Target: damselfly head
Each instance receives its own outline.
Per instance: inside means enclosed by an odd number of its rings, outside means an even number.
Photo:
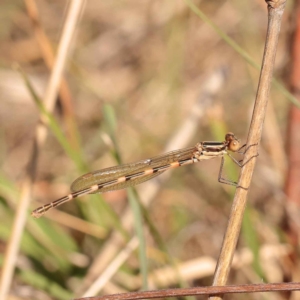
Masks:
[[[239,150],[240,146],[240,140],[236,138],[234,134],[232,132],[228,132],[230,133],[227,133],[225,137],[225,141],[227,142],[227,146],[228,150],[233,151],[231,152],[235,152]]]

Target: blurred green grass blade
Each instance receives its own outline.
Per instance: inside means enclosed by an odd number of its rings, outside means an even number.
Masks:
[[[123,237],[128,241],[130,237],[126,230],[123,228],[120,217],[103,198],[101,195],[91,195],[88,197],[92,198],[89,200],[91,203],[91,207],[86,209],[86,213],[90,214],[92,215],[92,219],[95,220],[95,223],[100,225],[101,226],[109,227],[120,232]],[[101,214],[99,217],[99,212],[101,212]]]
[[[38,261],[42,263],[45,261],[54,268],[60,269],[60,272],[65,273],[69,271],[72,267],[72,264],[68,258],[68,252],[61,250],[60,246],[55,244],[51,245],[49,244],[48,246],[41,242],[36,240],[30,233],[24,232],[22,239],[21,246],[22,252],[27,253],[27,255]]]
[[[173,216],[171,222],[172,231],[175,232],[180,232],[181,230],[189,225],[190,220],[188,212],[180,205],[174,205],[176,206],[172,206],[172,214]]]
[[[72,159],[80,173],[85,173],[89,170],[86,165],[82,159],[81,153],[73,149],[73,148],[67,140],[58,123],[53,115],[47,111],[43,103],[35,92],[28,78],[24,72],[20,68],[19,70],[21,75],[24,80],[27,87],[42,116],[45,118],[51,130],[58,141],[68,156]],[[79,205],[81,211],[84,212],[88,209],[93,209],[90,207],[90,203],[84,203],[80,201],[75,202]],[[87,220],[89,218],[89,214],[84,214]],[[99,219],[100,215],[96,218]]]
[[[37,261],[43,261],[46,259],[48,264],[56,268],[60,268],[58,269],[62,272],[70,271],[71,265],[70,261],[66,259],[66,251],[65,255],[61,252],[60,256],[53,255],[52,248],[47,248],[41,243],[35,240],[35,239],[28,231],[24,231],[22,236],[20,248],[22,253],[33,259]],[[8,240],[11,233],[11,227],[12,225],[4,220],[0,225],[0,238],[5,241]],[[10,216],[9,212],[7,215]]]
[[[4,174],[0,172],[0,190],[1,194],[10,195],[11,195],[13,199],[16,199],[19,194],[15,185],[12,181],[7,178]]]
[[[1,239],[6,241],[8,240],[11,233],[11,229],[13,221],[13,217],[14,213],[11,209],[10,207],[5,205],[4,202],[0,202],[0,211],[1,211],[0,215],[1,219],[0,226],[0,237]],[[21,248],[24,252],[34,257],[35,252],[39,255],[43,255],[48,252],[44,251],[43,252],[43,247],[38,243],[30,236],[26,230],[25,230],[22,237]]]
[[[63,148],[67,154],[74,162],[79,170],[85,171],[88,169],[87,168],[82,159],[80,154],[77,151],[73,150],[72,146],[69,144],[64,134],[60,128],[60,126],[51,113],[47,111],[43,103],[36,93],[34,89],[29,80],[28,76],[19,68],[20,69],[18,69],[21,75],[24,80],[25,84],[29,91],[42,116],[45,118],[48,124],[56,138]]]
[[[139,205],[143,215],[145,221],[148,227],[152,237],[153,237],[156,243],[162,251],[166,253],[170,259],[169,262],[174,262],[171,255],[169,254],[168,249],[164,241],[159,232],[152,221],[148,211],[146,207],[139,201]],[[140,199],[138,198],[137,198],[138,200]]]
[[[77,251],[77,246],[73,239],[70,236],[59,229],[56,224],[46,219],[40,219],[39,221],[28,219],[32,226],[31,228],[35,228],[35,233],[39,232],[41,240],[37,241],[36,237],[32,235],[27,226],[23,234],[21,244],[21,251],[34,259],[38,260],[42,257],[48,257],[53,256],[52,263],[57,266],[59,265],[62,270],[68,269],[70,264],[68,261],[64,261],[64,258],[52,255],[53,249],[56,249],[57,245],[60,245],[61,251],[67,252],[68,251]],[[11,229],[14,212],[11,209],[11,207],[6,205],[4,201],[0,202],[2,222],[0,224],[0,237],[4,240],[8,240],[11,233]],[[0,181],[0,189],[2,190],[13,199],[18,199],[19,196],[12,182],[6,181]],[[47,247],[41,241],[47,241]],[[0,178],[5,180],[4,175]]]
[[[137,194],[134,190],[133,188],[129,188],[128,191],[128,197],[131,208],[133,212],[134,221],[135,229],[136,232],[139,240],[139,255],[140,265],[142,277],[142,284],[143,290],[147,290],[148,288],[148,267],[146,251],[146,245],[144,233],[143,228],[142,216],[141,209],[139,203]]]
[[[45,218],[41,218],[37,220],[30,220],[32,226],[38,228],[43,231],[44,235],[47,236],[47,239],[56,245],[59,245],[60,248],[65,250],[68,251],[78,251],[78,249],[77,245],[72,237],[58,226],[58,225]]]
[[[104,103],[103,106],[103,112],[104,122],[105,128],[108,133],[111,140],[113,144],[113,146],[110,152],[118,164],[122,163],[121,155],[117,141],[116,133],[118,125],[114,107],[109,104]],[[123,228],[122,224],[120,221],[120,217],[112,210],[108,204],[104,201],[103,203],[103,207],[109,214],[110,220],[114,228],[118,230],[123,236],[124,238],[129,239],[129,235],[128,234]]]
[[[296,106],[299,108],[300,108],[300,102],[285,88],[279,81],[274,78],[273,78],[272,82],[277,89],[290,101]]]
[[[117,141],[116,134],[117,125],[117,121],[114,109],[110,104],[104,104],[103,106],[103,110],[104,122],[106,127],[113,144],[113,147],[111,151],[113,156],[116,160],[119,165],[121,162],[121,157]]]
[[[257,64],[249,54],[232,39],[219,27],[209,18],[205,15],[203,11],[201,11],[199,7],[198,7],[190,0],[185,0],[186,3],[194,13],[198,16],[206,23],[215,30],[218,35],[229,45],[240,55],[252,66],[258,70],[262,69],[261,68],[260,64]],[[300,103],[277,79],[273,79],[272,81],[275,87],[290,101],[296,106],[300,109]]]
[[[46,253],[46,252],[43,247],[27,234],[27,232],[24,232],[23,237],[22,235],[21,248],[22,252],[32,257],[43,257]],[[8,224],[4,219],[4,221],[0,223],[0,236],[1,240],[7,241],[10,236],[11,232],[11,224]]]
[[[163,238],[161,236],[159,232],[152,221],[147,209],[146,208],[142,203],[139,198],[138,196],[137,199],[139,201],[139,205],[140,209],[142,212],[144,219],[153,238],[161,251],[165,253],[167,261],[174,269],[175,274],[176,273],[179,284],[180,287],[183,288],[188,286],[184,281],[181,276],[176,261],[170,253]],[[195,297],[183,297],[183,299],[195,299]]]
[[[187,19],[183,16],[177,16],[173,18],[166,28],[167,46],[167,53],[168,53],[165,65],[162,69],[162,73],[158,77],[159,80],[165,82],[169,87],[168,95],[175,102],[177,101],[173,97],[179,97],[178,92],[182,85],[182,74],[184,71],[185,61],[184,57],[186,48],[186,34],[188,26],[186,25],[188,24]],[[174,109],[177,109],[175,105]]]
[[[185,0],[185,1],[192,11],[198,16],[206,23],[215,30],[218,35],[225,41],[237,52],[251,65],[259,70],[260,66],[251,58],[252,57],[245,52],[247,51],[244,51],[242,47],[241,47],[232,39],[219,27],[208,17],[207,17],[202,10],[198,7],[190,0]]]
[[[119,230],[124,237],[129,238],[128,234],[124,230],[120,222],[120,218],[110,206],[103,198],[104,197],[100,194],[96,195],[89,195],[89,206],[87,203],[81,204],[81,210],[84,216],[86,216],[95,223],[102,226],[108,227],[112,227]],[[110,151],[111,153],[118,163],[120,163],[120,155],[118,150],[118,146],[116,140],[115,134],[117,126],[116,116],[113,107],[110,105],[102,105],[103,111],[104,124],[105,128],[103,131],[108,134],[112,144]]]
[[[113,107],[109,104],[104,104],[103,107],[103,113],[105,122],[108,128],[108,131],[112,138],[115,134],[117,128],[117,124],[115,112]]]
[[[37,289],[39,289],[43,291],[43,292],[47,292],[50,296],[56,299],[64,300],[71,299],[74,295],[53,281],[54,280],[49,279],[41,274],[28,270],[21,270],[19,273],[18,277],[25,283]]]
[[[253,217],[252,217],[254,213],[252,209],[248,207],[245,211],[242,226],[243,237],[245,240],[248,247],[250,248],[253,255],[253,261],[252,265],[254,269],[258,276],[264,280],[267,280],[260,263],[260,256],[259,258],[260,246],[259,239],[257,233],[254,229],[253,223],[254,223]]]

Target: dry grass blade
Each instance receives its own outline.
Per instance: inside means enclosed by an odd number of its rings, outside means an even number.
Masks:
[[[47,217],[57,223],[78,231],[83,232],[87,234],[98,238],[99,239],[103,239],[107,236],[108,232],[103,228],[99,226],[86,221],[77,217],[71,215],[60,210],[58,210],[54,213],[51,213],[47,214]]]
[[[272,77],[280,28],[281,20],[285,5],[285,1],[267,1],[268,5],[268,16],[269,20],[265,48],[257,94],[249,133],[247,141],[247,145],[256,145],[260,142],[266,111]],[[229,220],[215,274],[213,285],[216,286],[225,285],[227,280],[233,256],[237,242],[241,226],[247,198],[248,190],[237,188],[235,195]],[[256,158],[250,159],[257,154],[257,147],[253,146],[245,153],[244,162],[249,161],[241,170],[238,185],[244,187],[249,187],[254,169]],[[219,299],[223,296],[218,296],[211,299]]]
[[[36,40],[41,50],[42,55],[45,63],[50,71],[52,70],[55,62],[55,54],[50,41],[43,28],[42,27],[37,7],[35,0],[25,0],[26,10],[27,8],[28,15],[31,20]],[[71,136],[71,141],[73,145],[78,147],[78,142],[76,139],[76,131],[77,131],[74,119],[74,113],[72,103],[72,99],[71,92],[67,83],[66,79],[62,77],[60,84],[59,93],[61,100],[66,121],[66,123],[68,126],[69,135]]]

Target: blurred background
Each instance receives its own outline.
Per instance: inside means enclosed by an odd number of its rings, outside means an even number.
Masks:
[[[52,72],[53,60],[62,42],[61,37],[70,8],[69,1],[1,1],[0,56],[1,61],[0,78],[0,263],[12,266],[13,274],[6,299],[68,299],[85,295],[95,295],[160,288],[210,285],[226,227],[235,188],[218,183],[219,159],[179,168],[137,187],[137,191],[123,190],[80,198],[51,211],[38,220],[29,215],[33,209],[68,194],[72,182],[79,176],[90,171],[147,158],[172,150],[192,146],[201,141],[223,141],[226,132],[231,131],[245,143],[247,138],[259,75],[259,70],[252,65],[261,63],[267,24],[267,9],[264,1],[193,1],[142,0],[102,1],[89,0],[82,5],[72,38],[61,83],[43,142],[34,147],[37,128],[45,120],[37,98],[34,102],[33,91],[43,102]],[[242,230],[228,284],[299,281],[299,161],[299,110],[292,102],[287,90],[298,91],[297,64],[297,1],[288,1],[283,20],[275,67],[276,84],[272,86],[266,120]],[[26,221],[19,229],[21,240],[15,249],[18,254],[14,263],[7,260],[8,244],[11,239],[17,210],[26,188],[30,190],[30,207],[25,209]],[[229,299],[297,299],[297,294],[268,293],[263,295],[233,295]],[[224,171],[226,178],[237,180],[240,169],[227,157]],[[111,263],[125,249],[127,253],[110,277],[106,272],[112,267]],[[2,270],[2,284],[9,275]],[[28,186],[27,177],[34,178]],[[142,209],[137,202],[144,203]]]

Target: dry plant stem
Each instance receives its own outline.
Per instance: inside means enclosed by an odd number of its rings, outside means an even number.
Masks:
[[[137,237],[138,236],[134,236],[127,244],[122,250],[115,258],[111,264],[103,271],[100,277],[98,277],[96,281],[94,281],[87,291],[82,296],[82,297],[86,297],[89,295],[93,295],[98,293],[107,283],[111,278],[117,271],[123,263],[127,260],[129,255],[138,247],[139,241]]]
[[[45,32],[42,28],[35,0],[25,0],[25,4],[27,9],[28,15],[32,22],[33,27],[34,31],[35,37],[41,50],[42,55],[45,63],[50,70],[52,70],[54,65],[55,59],[55,55],[51,44]],[[68,128],[68,131],[71,137],[71,141],[73,146],[78,146],[78,144],[75,137],[73,137],[72,133],[77,131],[74,119],[74,115],[72,101],[71,93],[66,80],[62,77],[59,90],[60,97],[62,102],[63,110]]]
[[[24,228],[31,196],[31,188],[34,180],[36,163],[39,150],[44,142],[47,134],[46,127],[41,124],[37,124],[32,153],[28,165],[27,174],[24,179],[21,190],[21,195],[13,225],[12,231],[5,254],[2,271],[0,285],[0,299],[6,299],[10,287],[15,266],[18,254],[21,238]],[[48,110],[52,111],[53,109],[58,89],[68,52],[69,47],[81,8],[81,1],[75,0],[71,2],[71,3],[63,32],[58,54],[50,80],[46,91],[44,103]]]
[[[47,218],[48,218],[55,222],[64,226],[95,237],[99,239],[104,239],[107,235],[108,234],[107,230],[97,225],[91,223],[79,218],[64,212],[64,211],[60,210],[56,210],[55,213],[51,213],[47,214]]]
[[[220,68],[211,74],[204,84],[199,98],[191,108],[190,112],[185,121],[176,132],[176,135],[170,140],[165,149],[164,152],[168,152],[175,148],[182,148],[186,146],[191,138],[197,133],[199,120],[204,116],[207,108],[210,107],[215,96],[223,86],[225,79],[224,69]],[[106,269],[108,264],[114,262],[116,254],[120,249],[124,248],[124,241],[119,232],[114,232],[111,237],[106,243],[106,245],[100,254],[98,255],[85,278],[82,285],[77,292],[78,295],[82,295],[88,293],[90,294],[90,288],[98,276],[98,283],[102,275],[103,271]],[[142,190],[139,194],[144,205],[147,206],[155,196],[160,186],[155,179],[143,184]],[[126,230],[131,231],[133,226],[132,213],[128,208],[122,216],[122,222],[123,226]],[[171,172],[161,175],[160,183],[167,179]],[[106,277],[106,281],[111,278]],[[100,285],[98,291],[99,291],[102,285]]]
[[[247,145],[258,144],[261,138],[263,125],[265,117],[273,71],[281,21],[285,5],[285,1],[280,0],[278,1],[267,1],[268,5],[268,27],[265,48],[257,94],[250,128],[247,141]],[[247,198],[248,190],[237,187],[235,195],[227,228],[215,273],[213,284],[215,286],[225,285],[227,280],[233,256],[236,246],[241,226]],[[249,187],[254,169],[256,158],[249,161],[241,170],[238,185],[245,187]],[[259,147],[253,146],[245,153],[244,161],[248,160],[257,153]],[[221,299],[223,296],[211,297],[211,299]]]
[[[288,154],[287,154],[289,166],[286,177],[285,190],[288,202],[292,202],[298,205],[300,204],[299,193],[300,195],[300,184],[299,186],[300,170],[299,166],[300,164],[299,154],[300,148],[300,110],[293,105],[290,105],[289,117],[288,117],[287,140],[287,146]],[[292,61],[291,65],[290,88],[295,97],[300,101],[300,1],[294,1],[295,26],[291,48],[291,57]],[[292,228],[294,234],[298,235],[297,228]],[[295,239],[295,243],[297,243],[297,239]],[[292,227],[295,225],[291,224]]]
[[[263,292],[286,291],[300,291],[300,282],[292,282],[290,283],[280,283],[258,284],[241,285],[221,286],[197,287],[190,288],[174,289],[170,289],[149,291],[126,293],[120,294],[116,294],[94,297],[78,298],[74,300],[124,300],[151,299],[160,298],[179,297],[188,296],[205,295],[209,295],[214,294],[214,295],[238,293],[252,293]]]

